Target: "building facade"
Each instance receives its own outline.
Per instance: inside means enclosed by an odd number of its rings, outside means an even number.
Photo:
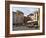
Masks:
[[[23,24],[24,22],[24,13],[20,11],[17,10],[16,13],[13,14],[13,23],[16,24]]]

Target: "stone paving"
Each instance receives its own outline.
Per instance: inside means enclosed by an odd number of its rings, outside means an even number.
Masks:
[[[30,26],[26,25],[26,26],[24,25],[20,25],[16,26],[18,25],[13,25],[13,31],[24,30],[36,30],[40,28],[31,27],[31,24]]]

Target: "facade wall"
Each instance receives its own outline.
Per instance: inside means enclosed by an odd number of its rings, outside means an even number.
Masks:
[[[18,16],[17,17],[15,13],[14,15],[14,19],[13,17],[14,22],[13,20],[14,24],[20,23],[24,23],[24,16],[25,15],[21,14]]]

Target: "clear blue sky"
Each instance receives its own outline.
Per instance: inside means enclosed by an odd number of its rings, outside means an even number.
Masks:
[[[16,12],[16,10],[22,11],[23,12],[25,16],[31,13],[35,13],[33,12],[38,10],[38,8],[34,8],[26,7],[14,7],[13,6],[12,11]]]

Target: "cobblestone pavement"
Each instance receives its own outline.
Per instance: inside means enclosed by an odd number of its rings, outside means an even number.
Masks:
[[[27,26],[23,25],[25,26],[21,25],[16,26],[18,25],[13,25],[13,31],[24,30],[36,30],[40,28],[30,27],[31,25],[30,26],[26,25]]]

